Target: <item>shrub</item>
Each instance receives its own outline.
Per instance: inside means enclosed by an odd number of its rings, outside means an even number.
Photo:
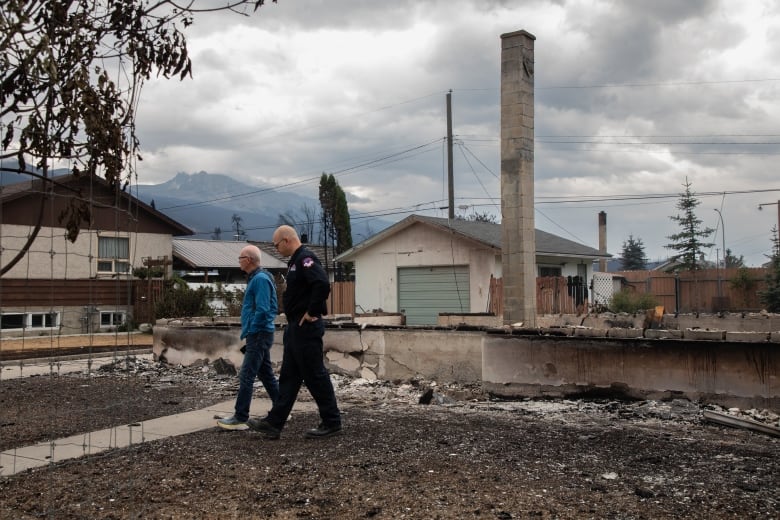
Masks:
[[[609,306],[611,311],[616,313],[620,312],[633,313],[644,310],[652,309],[658,305],[657,301],[653,295],[646,293],[640,293],[630,290],[623,290],[613,295]]]
[[[163,268],[159,267],[154,267],[150,268],[144,267],[135,267],[132,272],[134,276],[140,279],[153,278],[160,278],[164,276],[164,272]]]
[[[208,302],[209,290],[204,287],[194,290],[189,287],[185,281],[179,278],[175,278],[174,280],[166,281],[162,297],[157,303],[155,307],[155,318],[176,318],[202,316],[213,316],[213,310],[209,307]]]

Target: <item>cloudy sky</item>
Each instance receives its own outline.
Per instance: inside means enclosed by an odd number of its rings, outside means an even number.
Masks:
[[[251,184],[266,183],[316,198],[320,173],[333,173],[346,193],[353,218],[398,220],[412,213],[446,217],[446,93],[452,90],[456,214],[491,213],[500,216],[499,98],[501,34],[523,29],[535,35],[535,227],[598,248],[598,212],[607,212],[609,252],[617,256],[629,235],[641,240],[651,261],[668,257],[668,236],[680,230],[672,219],[687,179],[700,202],[696,212],[705,227],[715,228],[709,260],[722,255],[723,243],[750,266],[762,264],[771,250],[771,230],[778,222],[780,135],[780,4],[774,0],[525,0],[425,0],[384,2],[369,0],[281,0],[266,4],[250,17],[227,13],[200,15],[188,32],[194,79],[148,82],[144,88],[137,120],[144,160],[138,167],[140,184],[162,183],[180,172],[222,173]],[[257,195],[258,207],[273,192]]]

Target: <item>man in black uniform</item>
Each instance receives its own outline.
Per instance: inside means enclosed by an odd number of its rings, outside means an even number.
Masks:
[[[302,383],[306,385],[318,407],[321,421],[318,427],[306,432],[306,436],[312,438],[326,438],[341,432],[341,416],[330,377],[323,360],[323,346],[324,324],[321,316],[327,313],[326,302],[331,288],[326,273],[317,257],[303,245],[293,227],[284,225],[277,228],[273,235],[274,245],[281,254],[290,257],[283,300],[283,307],[288,321],[283,336],[284,353],[279,378],[279,396],[265,418],[251,418],[247,423],[251,429],[263,433],[266,438],[278,439],[293,407]]]

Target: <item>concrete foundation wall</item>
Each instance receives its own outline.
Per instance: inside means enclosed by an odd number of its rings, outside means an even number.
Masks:
[[[682,331],[688,329],[717,330],[737,332],[767,332],[780,331],[780,314],[764,313],[757,313],[689,314],[664,314],[661,319],[653,328]],[[537,327],[583,326],[603,329],[632,327],[643,328],[648,326],[646,314],[640,313],[634,314],[620,313],[603,313],[599,314],[573,315],[544,315],[537,317]]]
[[[468,332],[407,329],[351,328],[328,328],[324,338],[325,364],[333,372],[369,379],[404,380],[420,376],[444,382],[475,382],[481,379],[481,332]],[[205,361],[211,362],[219,358],[226,359],[239,368],[243,358],[241,353],[240,326],[236,324],[185,321],[177,321],[163,324],[159,323],[154,327],[153,353],[156,359],[162,359],[171,364],[191,365]],[[272,363],[279,365],[283,352],[281,328],[276,333],[271,355]]]
[[[400,326],[405,325],[405,315],[398,313],[388,313],[384,314],[362,314],[355,315],[352,321],[357,324],[389,326]]]
[[[729,406],[769,408],[780,411],[780,346],[769,340],[774,334],[762,333],[757,335],[719,332],[705,340],[682,339],[682,331],[630,328],[601,329],[578,326],[558,328],[547,334],[540,330],[523,330],[504,335],[499,329],[471,331],[351,326],[327,327],[324,341],[326,366],[333,372],[369,379],[400,380],[422,377],[442,382],[480,382],[489,393],[508,398],[548,396],[553,397],[594,397],[656,399],[679,397]],[[171,363],[192,364],[203,360],[228,359],[238,368],[242,360],[238,324],[206,322],[157,323],[154,329],[154,353]],[[271,353],[277,367],[282,357],[282,333],[279,329]]]
[[[489,314],[473,314],[465,315],[448,313],[446,314],[439,314],[437,321],[437,326],[456,327],[460,325],[465,325],[489,328],[497,328],[503,325],[503,317]]]
[[[649,399],[684,397],[692,400],[744,407],[780,408],[780,348],[770,343],[742,343],[703,341],[626,339],[497,335],[484,335],[483,340],[482,383],[486,390],[505,397],[534,396],[566,397],[603,396]]]

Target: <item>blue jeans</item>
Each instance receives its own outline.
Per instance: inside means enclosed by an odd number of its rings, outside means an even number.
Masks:
[[[262,332],[254,334],[247,335],[245,354],[239,374],[239,388],[235,406],[235,418],[241,421],[248,421],[251,400],[253,395],[253,386],[256,377],[260,379],[273,404],[279,398],[279,384],[273,372],[270,357],[270,349],[273,344],[274,332]]]
[[[341,425],[341,417],[330,376],[324,365],[323,348],[324,322],[320,319],[314,322],[305,322],[301,326],[295,321],[287,323],[283,336],[284,350],[279,379],[280,391],[279,399],[275,402],[266,419],[274,427],[282,429],[293,407],[302,384],[304,383],[317,404],[321,422],[326,426]]]

